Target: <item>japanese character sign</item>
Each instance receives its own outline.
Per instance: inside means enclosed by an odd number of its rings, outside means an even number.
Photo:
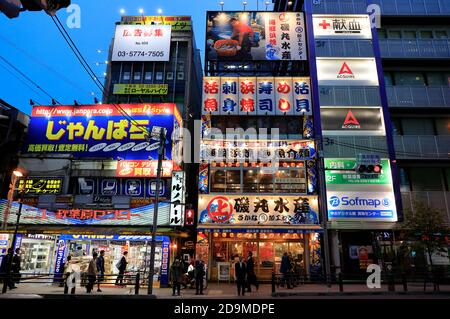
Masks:
[[[170,226],[183,226],[184,222],[185,206],[185,171],[174,171],[172,175],[171,199],[170,220]]]

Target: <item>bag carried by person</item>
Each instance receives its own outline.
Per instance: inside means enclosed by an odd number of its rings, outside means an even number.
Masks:
[[[122,259],[121,259],[116,263],[115,267],[116,265],[116,268],[120,270],[122,266]]]

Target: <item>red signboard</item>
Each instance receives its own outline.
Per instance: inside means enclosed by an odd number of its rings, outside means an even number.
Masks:
[[[157,177],[157,171],[158,161],[140,160],[124,160],[118,162],[116,173],[116,177]],[[162,170],[161,177],[171,177],[174,166],[173,162],[168,160],[162,161]]]

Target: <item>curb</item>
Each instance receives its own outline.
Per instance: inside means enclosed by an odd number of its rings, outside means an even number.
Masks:
[[[271,294],[272,297],[279,297],[302,296],[377,296],[375,295],[382,296],[400,296],[429,295],[439,295],[450,296],[450,292],[392,292],[388,292],[382,291],[384,292],[340,292],[342,293],[334,292],[320,292],[316,293],[312,292],[301,292],[297,293],[293,292],[280,292]]]

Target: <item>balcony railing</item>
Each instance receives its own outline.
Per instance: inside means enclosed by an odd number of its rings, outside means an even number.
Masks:
[[[379,39],[381,55],[384,58],[437,58],[450,59],[450,40],[446,39]]]
[[[371,2],[380,6],[383,15],[416,15],[420,16],[425,15],[435,15],[440,16],[450,15],[450,0],[372,0]],[[327,13],[358,14],[367,12],[367,0],[320,0],[313,2],[313,7],[314,13]]]
[[[353,41],[351,40],[315,40],[316,56],[321,57],[373,57],[374,55],[372,41],[368,40]]]
[[[450,224],[450,192],[440,191],[418,191],[406,192],[402,191],[402,202],[404,211],[409,211],[413,210],[413,204],[415,201],[423,203],[442,212],[444,218],[447,224]]]
[[[428,135],[430,136],[424,135],[417,136],[411,135],[405,135],[401,136],[394,136],[394,142],[397,158],[402,159],[450,159],[450,136],[440,135],[441,136]]]
[[[420,136],[408,135],[402,136],[394,136],[394,143],[397,159],[450,159],[450,136],[428,136],[424,135]],[[325,136],[324,145],[324,153],[325,157],[330,157],[344,158],[346,157],[353,158],[362,153],[378,154],[382,157],[388,157],[386,137],[382,136]]]
[[[320,102],[321,106],[379,106],[381,105],[379,89],[378,87],[372,87],[354,86],[350,87],[336,86],[320,86],[319,88]]]
[[[372,0],[372,4],[373,3],[380,5],[383,15],[450,15],[450,0]]]
[[[390,107],[450,107],[450,87],[446,86],[386,86],[386,90],[388,99],[388,103]]]

